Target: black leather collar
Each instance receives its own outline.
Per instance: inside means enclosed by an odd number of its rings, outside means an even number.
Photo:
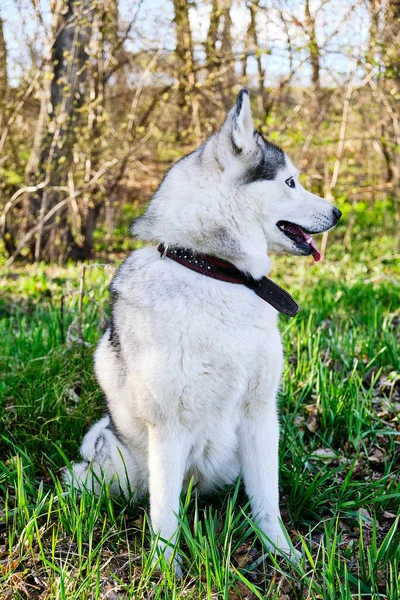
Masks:
[[[268,303],[281,313],[293,317],[299,312],[299,306],[290,294],[270,279],[265,276],[258,280],[248,276],[238,269],[231,263],[214,256],[196,253],[192,250],[179,247],[169,247],[162,243],[157,247],[162,259],[167,257],[190,269],[209,277],[231,283],[244,285],[255,292],[258,296]]]

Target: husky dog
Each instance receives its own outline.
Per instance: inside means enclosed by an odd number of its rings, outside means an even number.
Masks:
[[[254,517],[271,547],[290,554],[291,547],[281,527],[278,488],[278,453],[279,427],[276,398],[280,382],[283,357],[276,310],[247,287],[207,277],[167,258],[162,261],[155,245],[133,252],[120,268],[112,284],[112,322],[96,350],[95,371],[106,397],[109,412],[85,435],[81,450],[83,461],[65,476],[69,484],[88,487],[97,492],[104,477],[115,493],[132,489],[137,496],[149,492],[152,530],[160,535],[160,547],[166,558],[172,555],[177,531],[180,493],[193,477],[200,491],[207,492],[234,482],[241,472]],[[298,181],[298,172],[286,154],[254,130],[248,91],[241,90],[220,131],[170,169],[142,217],[133,224],[133,234],[146,241],[187,249],[193,256],[206,254],[227,261],[253,280],[258,280],[270,271],[269,251],[321,257],[311,234],[323,232],[335,225],[342,214],[332,204],[306,191]]]

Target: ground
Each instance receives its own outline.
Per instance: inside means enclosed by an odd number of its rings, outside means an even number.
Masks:
[[[346,231],[346,214],[342,225],[329,237],[325,262],[314,266],[311,258],[277,257],[272,275],[298,299],[302,310],[295,319],[280,318],[286,358],[280,401],[281,425],[281,486],[282,516],[292,540],[304,554],[299,565],[263,552],[262,536],[250,518],[248,503],[240,483],[212,498],[199,499],[194,488],[182,499],[181,538],[183,577],[178,581],[169,569],[153,570],[146,500],[139,506],[110,498],[106,488],[100,498],[63,490],[60,469],[77,457],[83,433],[104,411],[102,396],[93,374],[92,353],[109,314],[107,286],[117,265],[93,263],[86,268],[82,281],[82,267],[21,266],[1,271],[0,282],[3,292],[0,302],[0,397],[0,599],[27,598],[82,600],[96,598],[226,598],[321,599],[384,598],[396,600],[400,597],[400,451],[400,386],[399,361],[400,316],[398,255],[393,249],[392,224],[374,213]]]

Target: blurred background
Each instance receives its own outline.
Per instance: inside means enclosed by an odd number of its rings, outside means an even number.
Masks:
[[[250,89],[256,125],[268,138],[282,146],[303,171],[304,184],[338,204],[345,215],[339,234],[347,250],[361,230],[379,225],[382,232],[391,231],[396,239],[400,182],[400,1],[392,0],[72,0],[0,0],[0,253],[8,266],[17,261],[65,263],[68,259],[79,260],[125,252],[136,244],[128,235],[129,224],[138,216],[171,163],[194,148],[219,127],[241,86]]]

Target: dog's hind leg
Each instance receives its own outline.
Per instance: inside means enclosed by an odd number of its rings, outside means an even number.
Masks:
[[[113,495],[123,494],[128,497],[131,491],[141,494],[137,487],[138,483],[137,478],[138,467],[134,457],[127,447],[116,435],[109,415],[106,415],[91,427],[84,437],[81,447],[81,454],[83,462],[72,464],[72,471],[64,470],[64,480],[67,486],[72,486],[79,489],[86,488],[96,494],[100,492],[103,482],[107,484]]]

